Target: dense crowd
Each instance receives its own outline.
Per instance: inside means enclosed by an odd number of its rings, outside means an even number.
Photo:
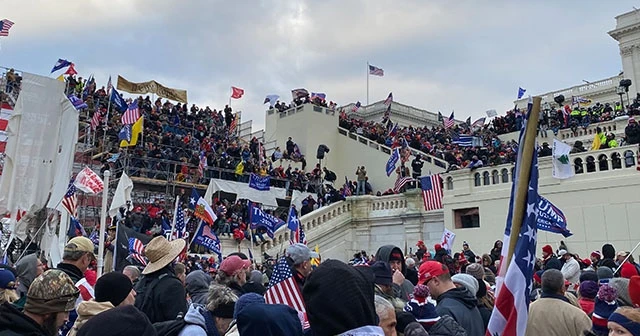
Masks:
[[[51,269],[35,254],[25,255],[13,265],[0,265],[0,335],[153,335],[366,335],[383,336],[408,335],[480,336],[486,333],[496,300],[496,275],[500,267],[502,242],[497,240],[489,253],[475,254],[466,242],[454,253],[437,243],[431,252],[421,240],[417,244],[417,250],[406,256],[398,246],[382,245],[373,256],[364,251],[358,253],[347,263],[336,260],[322,261],[319,255],[303,244],[291,244],[282,258],[264,255],[260,264],[241,252],[231,253],[221,260],[209,255],[190,255],[177,263],[187,242],[180,239],[170,241],[160,236],[150,241],[143,250],[149,262],[142,266],[129,265],[96,278],[94,268],[96,246],[86,237],[74,237],[65,245],[62,263]],[[581,258],[561,242],[556,249],[549,245],[543,246],[534,267],[526,334],[537,335],[640,335],[640,303],[640,268],[628,251],[618,251],[610,244],[603,245],[601,251],[592,251],[588,258]],[[279,283],[290,278],[306,309],[296,312],[295,300],[282,304],[273,304],[273,294]]]

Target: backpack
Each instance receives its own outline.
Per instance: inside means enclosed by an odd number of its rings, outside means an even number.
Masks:
[[[153,326],[156,331],[158,336],[178,336],[182,330],[187,324],[182,315],[179,315],[175,320],[171,320],[167,321],[153,323]]]
[[[153,297],[154,289],[157,285],[161,281],[166,278],[179,280],[165,273],[161,275],[157,278],[146,284],[146,286],[139,286],[135,289],[137,294],[135,302],[135,307],[145,314],[152,321],[158,320],[155,317],[155,312],[156,308],[153,302]]]

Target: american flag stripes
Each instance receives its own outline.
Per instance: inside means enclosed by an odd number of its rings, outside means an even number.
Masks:
[[[182,238],[185,232],[185,224],[184,211],[181,204],[179,204],[176,209],[174,214],[176,219],[175,224],[175,230],[172,237],[170,237],[170,240],[179,239],[177,238]]]
[[[307,317],[306,310],[301,291],[296,282],[291,268],[284,257],[282,257],[274,269],[269,284],[268,288],[264,296],[267,304],[286,304],[302,314],[303,318],[302,324],[304,329],[308,329],[310,326]]]
[[[7,140],[8,140],[8,135],[6,131],[8,126],[9,119],[10,119],[13,113],[13,107],[4,101],[0,106],[0,154],[5,152]]]
[[[137,261],[139,263],[143,266],[147,266],[147,260],[143,255],[144,245],[140,240],[136,238],[130,237],[128,240],[128,244],[129,254],[128,259]]]
[[[454,117],[454,113],[453,110],[449,118],[443,120],[443,121],[445,128],[451,128],[453,126],[455,122]]]
[[[94,130],[97,128],[100,122],[102,116],[100,110],[96,110],[93,115],[91,121],[91,129]]]
[[[369,73],[370,75],[379,76],[381,77],[384,76],[384,70],[378,67],[371,65],[369,65]]]
[[[77,208],[78,204],[77,203],[76,188],[74,184],[74,180],[70,181],[67,191],[63,198],[61,202],[62,206],[68,211],[71,216],[76,217],[77,215]]]
[[[7,19],[2,19],[4,20],[0,21],[0,36],[8,36],[9,34],[9,30],[14,24],[15,23]]]
[[[136,100],[135,98],[131,104],[130,103],[127,109],[123,114],[121,118],[121,121],[123,125],[130,124],[134,124],[140,117],[137,98]]]
[[[344,197],[351,196],[352,194],[351,188],[347,178],[345,175],[345,183],[343,187],[343,195]]]
[[[391,91],[386,99],[385,98],[384,105],[389,106],[390,106],[393,101],[393,95]]]
[[[402,178],[398,178],[395,183],[394,190],[395,193],[399,193],[405,185],[414,180],[410,177],[400,177]]]
[[[515,201],[517,185],[520,180],[519,169],[523,155],[523,146],[520,146],[516,164],[516,175],[512,183],[511,196],[505,230],[505,235],[501,257],[501,267],[498,274],[497,281],[495,305],[490,319],[486,335],[490,336],[501,335],[525,336],[534,266],[536,260],[537,222],[539,198],[538,193],[538,173],[537,150],[533,148],[529,179],[527,182],[526,201],[526,211],[523,211],[522,223],[513,255],[509,263],[503,259],[508,259],[508,253],[511,235],[511,226],[515,216],[514,209],[517,205]],[[520,144],[524,144],[526,124],[532,108],[532,102],[530,98],[524,126],[520,134]]]
[[[441,179],[439,174],[435,174],[430,176],[420,177],[420,182],[422,191],[422,195],[425,208],[426,211],[441,209],[443,208],[443,204],[442,200],[443,196],[442,184]]]
[[[235,134],[238,124],[240,116],[240,112],[238,112],[234,117],[234,118],[229,127],[229,129],[228,133],[231,134]]]

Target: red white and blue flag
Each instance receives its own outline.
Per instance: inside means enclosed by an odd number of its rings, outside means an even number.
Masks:
[[[395,193],[399,193],[405,185],[413,180],[411,177],[400,177],[402,178],[398,178],[395,183],[394,190]]]
[[[391,91],[386,99],[385,98],[384,105],[389,106],[390,106],[393,101],[393,96]]]
[[[0,36],[8,36],[9,34],[9,30],[14,24],[15,23],[7,19],[2,19],[4,20],[0,21]]]
[[[369,73],[370,75],[379,76],[381,77],[384,76],[384,70],[378,67],[371,65],[369,65]]]
[[[212,226],[217,219],[217,217],[215,213],[206,200],[202,197],[200,197],[199,193],[194,189],[192,189],[192,194],[190,198],[189,208],[194,210],[194,216],[197,218],[202,220]]]
[[[434,175],[420,177],[420,182],[422,193],[423,200],[426,211],[441,209],[443,208],[443,204],[442,200],[443,196],[442,184],[441,179],[439,173]]]
[[[454,113],[453,110],[449,118],[443,120],[443,121],[445,128],[451,128],[453,126],[455,122],[454,117]]]
[[[122,125],[133,124],[140,118],[140,116],[137,99],[134,99],[132,103],[130,104],[129,105],[127,109],[123,114],[121,118]]]
[[[147,260],[143,255],[144,245],[140,240],[136,238],[130,237],[128,241],[129,256],[127,258],[130,262],[134,260],[143,266],[147,266]]]
[[[180,204],[176,207],[174,216],[176,217],[175,224],[175,229],[173,233],[173,236],[168,239],[172,240],[180,238],[184,238],[185,233],[185,224],[184,211],[182,207],[182,204]]]
[[[302,226],[294,208],[292,206],[289,211],[288,220],[288,227],[291,232],[290,239],[290,244],[292,245],[297,243],[301,243],[307,245],[306,237],[303,230]]]
[[[511,227],[514,214],[516,187],[520,179],[518,171],[523,153],[522,146],[520,146],[516,166],[516,175],[512,183],[511,196],[504,237],[500,268],[496,282],[496,292],[495,305],[488,326],[486,336],[525,336],[534,269],[537,238],[537,222],[539,198],[538,193],[538,172],[537,149],[533,150],[530,175],[527,185],[526,210],[523,214],[522,223],[515,249],[510,262],[502,261],[508,257],[508,251],[510,243]],[[523,143],[526,126],[526,119],[520,134],[519,143]],[[526,117],[529,118],[532,107],[532,102],[530,99]]]
[[[343,187],[343,197],[352,196],[352,193],[350,185],[346,176],[345,177],[345,183]]]
[[[74,180],[70,181],[67,191],[63,197],[61,203],[63,207],[67,210],[72,217],[77,217],[77,205],[78,207],[76,192],[76,187],[74,184]]]
[[[284,257],[282,257],[274,269],[269,282],[268,288],[264,296],[267,304],[284,304],[289,306],[298,311],[300,319],[302,323],[303,329],[308,329],[310,326],[307,316],[306,310],[301,291],[295,280],[293,272],[291,268]]]

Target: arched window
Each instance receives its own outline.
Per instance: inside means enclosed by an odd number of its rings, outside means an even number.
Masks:
[[[501,171],[502,183],[508,183],[509,181],[509,174],[508,169],[504,168]]]
[[[574,168],[575,174],[580,174],[584,173],[583,161],[582,158],[576,158],[574,161]]]
[[[481,186],[481,178],[479,173],[475,173],[474,176],[474,186]]]
[[[596,171],[595,158],[592,156],[588,156],[586,159],[586,164],[587,172],[594,172]]]
[[[485,171],[483,174],[483,185],[490,185],[490,175],[488,171]]]
[[[450,175],[448,178],[447,176],[446,183],[446,189],[449,190],[453,190],[453,179]]]
[[[611,161],[612,169],[620,169],[622,168],[622,164],[620,154],[616,152],[615,152],[611,154]]]
[[[499,174],[500,173],[496,170],[493,170],[491,174],[492,174],[492,184],[496,184],[500,183]]]
[[[609,170],[609,167],[608,158],[606,154],[602,154],[598,156],[599,171],[605,171]]]

